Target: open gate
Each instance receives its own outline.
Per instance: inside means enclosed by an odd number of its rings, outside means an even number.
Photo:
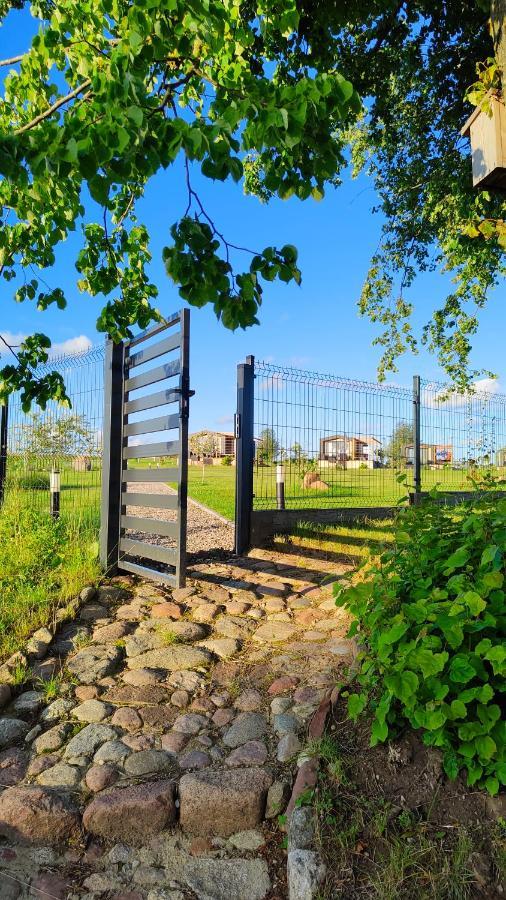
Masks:
[[[127,341],[117,344],[108,341],[105,366],[105,397],[101,537],[101,562],[110,573],[119,570],[136,574],[177,587],[184,587],[186,558],[188,451],[189,383],[189,310],[182,310]],[[162,486],[176,484],[174,493]],[[151,490],[142,489],[145,483]]]

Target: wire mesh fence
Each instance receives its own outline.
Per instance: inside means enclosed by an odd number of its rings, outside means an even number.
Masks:
[[[102,460],[102,450],[104,347],[100,346],[86,352],[54,358],[36,371],[40,376],[54,369],[63,375],[71,404],[70,409],[49,401],[44,411],[35,406],[30,413],[23,412],[19,393],[12,394],[8,403],[5,454],[0,466],[0,472],[4,471],[3,502],[6,506],[14,504],[49,512],[51,473],[58,472],[60,487],[60,513],[62,517],[72,515],[97,525],[99,521]]]
[[[383,385],[277,366],[255,360],[254,419],[254,510],[279,508],[280,498],[276,483],[282,481],[284,488],[284,509],[394,506],[406,493],[406,486],[412,487],[417,451],[420,463],[421,491],[428,491],[437,484],[444,490],[469,491],[493,478],[506,483],[506,395],[481,391],[461,395],[433,382],[422,382],[420,393],[420,434],[415,435],[413,390],[395,385]],[[405,480],[399,481],[399,473],[405,474]]]
[[[496,488],[506,489],[506,396],[493,390],[481,390],[476,388],[471,392],[459,394],[440,383],[421,380],[420,396],[421,419],[420,454],[422,489],[427,490],[436,479],[444,491],[467,491],[486,486],[493,478]]]

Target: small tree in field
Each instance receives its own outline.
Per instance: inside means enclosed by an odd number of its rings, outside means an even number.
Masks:
[[[83,415],[75,414],[70,414],[54,419],[47,420],[39,413],[35,413],[30,418],[29,422],[23,427],[19,437],[19,450],[28,458],[39,458],[44,457],[51,460],[52,464],[63,457],[90,456],[96,454],[97,450],[95,432],[89,425]]]
[[[265,427],[260,433],[258,441],[257,457],[261,465],[269,465],[273,463],[280,451],[280,445],[275,432],[273,428],[269,427]]]
[[[407,447],[414,444],[414,433],[413,426],[404,422],[396,426],[393,432],[389,442],[384,451],[385,456],[388,460],[388,464],[392,467],[397,468],[405,466],[407,458]]]
[[[191,435],[189,439],[190,453],[202,461],[202,482],[204,481],[205,463],[205,459],[216,455],[218,450],[216,438],[213,434],[203,431],[198,433]]]

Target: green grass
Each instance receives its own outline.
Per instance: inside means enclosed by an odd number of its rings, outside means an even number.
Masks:
[[[302,476],[296,466],[286,462],[284,466],[285,484],[285,504],[287,509],[352,507],[394,506],[410,489],[397,481],[397,472],[393,469],[344,469],[336,467],[322,468],[319,473],[321,479],[329,485],[327,490],[304,489]],[[235,467],[190,465],[188,491],[190,497],[233,521],[235,513]],[[457,491],[468,491],[473,488],[467,477],[468,471],[448,468],[431,469],[423,467],[422,472],[423,490],[429,490],[439,484],[442,490]],[[255,466],[254,477],[255,509],[276,509],[276,465]],[[149,468],[152,464],[150,460],[132,460],[132,466]],[[506,478],[506,469],[493,469],[498,477]],[[406,472],[408,485],[412,481],[413,473],[409,468]]]
[[[7,497],[0,513],[0,661],[22,648],[34,630],[53,621],[56,609],[64,607],[77,596],[83,585],[98,579],[99,573],[96,521],[93,516],[64,513],[58,521],[53,521],[46,512],[31,507],[26,497],[11,494]]]
[[[201,466],[189,466],[188,487],[189,496],[193,499],[212,509],[229,520],[233,521],[235,517],[235,467],[221,466],[205,466],[203,474]]]
[[[285,489],[285,503],[287,508],[326,508],[338,506],[351,507],[393,506],[406,494],[413,479],[413,469],[406,469],[408,489],[405,484],[397,482],[398,471],[389,468],[367,469],[345,469],[335,466],[319,469],[319,478],[328,485],[328,489],[316,490],[303,487],[303,479],[297,466],[288,463],[284,464]],[[468,491],[473,489],[468,477],[468,470],[460,470],[442,467],[437,469],[422,467],[422,490],[428,491],[438,484],[442,490],[455,491]],[[276,465],[255,468],[254,479],[255,508],[261,509],[276,508]],[[494,468],[492,473],[501,478],[506,477],[506,470]]]

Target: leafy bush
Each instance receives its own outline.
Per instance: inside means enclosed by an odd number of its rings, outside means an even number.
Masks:
[[[506,698],[506,607],[505,596],[506,500],[483,495],[480,500],[449,508],[430,501],[400,513],[396,522],[394,546],[366,564],[363,581],[335,589],[337,604],[348,608],[355,618],[349,634],[359,634],[362,645],[357,676],[359,691],[348,696],[348,710],[353,719],[366,709],[372,714],[371,746],[386,739],[407,724],[421,730],[424,743],[443,748],[445,773],[453,779],[462,768],[467,772],[467,784],[484,787],[493,795],[506,783],[506,724],[502,719]]]
[[[26,490],[45,490],[49,491],[50,485],[50,477],[48,473],[39,471],[29,471],[19,475],[16,481],[18,488]]]
[[[223,457],[222,456],[221,465],[226,466],[231,466],[233,461],[233,457],[231,455],[227,455]]]

